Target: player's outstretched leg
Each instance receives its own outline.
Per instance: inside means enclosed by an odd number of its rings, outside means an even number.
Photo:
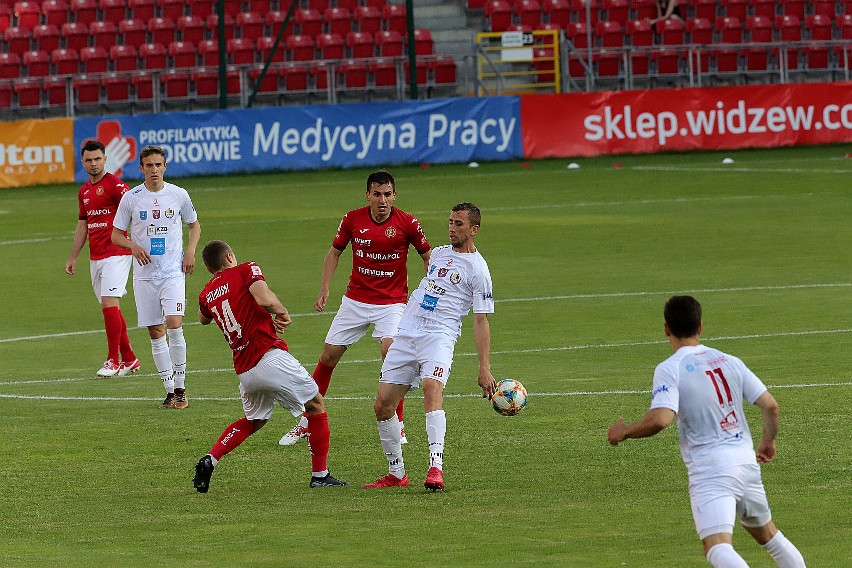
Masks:
[[[330,432],[327,412],[307,415],[308,429],[307,439],[311,458],[311,464],[312,474],[309,486],[313,488],[320,487],[335,487],[350,486],[347,482],[341,481],[331,476],[327,466],[327,459],[330,443]]]
[[[410,483],[405,470],[400,439],[400,429],[398,417],[394,413],[390,419],[377,422],[380,440],[388,461],[389,472],[386,476],[379,478],[375,482],[363,485],[364,488],[400,487],[409,486]]]

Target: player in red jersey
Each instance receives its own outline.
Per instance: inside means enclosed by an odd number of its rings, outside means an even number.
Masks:
[[[126,286],[132,262],[131,252],[115,245],[111,241],[113,222],[121,196],[130,189],[124,182],[114,175],[105,171],[106,158],[104,145],[95,139],[84,143],[81,154],[82,162],[90,179],[78,191],[79,217],[70,254],[65,264],[65,273],[75,275],[77,258],[88,238],[90,253],[90,270],[93,289],[101,304],[107,338],[108,352],[106,361],[96,374],[103,377],[124,376],[139,369],[140,364],[134,353],[129,340],[126,321],[120,309],[120,298],[127,293]]]
[[[199,493],[207,493],[214,467],[223,456],[237,447],[249,436],[261,428],[272,415],[276,401],[297,416],[306,413],[308,420],[308,439],[312,465],[311,487],[345,486],[349,484],[333,478],[326,467],[330,436],[324,401],[315,383],[305,369],[288,351],[287,344],[275,334],[283,331],[292,322],[288,311],[268,286],[259,266],[251,261],[239,265],[230,246],[226,242],[214,240],[207,243],[202,252],[205,265],[214,276],[199,295],[199,319],[204,326],[216,321],[233,352],[234,368],[239,377],[241,397],[245,416],[228,426],[208,453],[197,462],[194,486]]]
[[[418,220],[411,215],[393,206],[396,197],[395,182],[391,174],[385,171],[375,171],[368,176],[366,184],[366,198],[370,205],[348,212],[342,219],[330,249],[323,262],[321,288],[315,304],[316,311],[324,311],[329,295],[329,286],[342,254],[348,245],[352,244],[352,269],[348,287],[326,337],[323,351],[313,374],[322,395],[326,394],[334,369],[349,346],[361,339],[366,333],[370,325],[374,326],[372,337],[380,342],[382,359],[385,357],[396,333],[408,297],[407,260],[409,245],[413,246],[423,260],[425,272],[428,267],[431,248]],[[293,445],[305,436],[307,423],[305,417],[279,440],[279,445]],[[397,411],[403,443],[405,439],[403,416],[404,401],[400,401]]]

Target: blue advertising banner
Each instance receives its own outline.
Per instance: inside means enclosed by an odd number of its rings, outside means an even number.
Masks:
[[[74,129],[75,146],[79,148],[86,139],[97,138],[106,145],[107,170],[127,179],[141,179],[138,163],[138,151],[151,143],[166,149],[169,177],[246,172],[429,163],[433,164],[488,160],[506,160],[522,157],[522,141],[520,133],[520,105],[518,96],[481,98],[312,106],[298,106],[220,111],[183,112],[152,115],[86,118],[76,119]],[[79,163],[75,175],[80,184],[88,178]]]

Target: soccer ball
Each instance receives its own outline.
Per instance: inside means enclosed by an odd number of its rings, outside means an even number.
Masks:
[[[492,404],[495,411],[504,416],[513,416],[521,412],[525,407],[527,403],[527,393],[525,388],[519,381],[512,379],[504,379],[498,382],[496,392],[491,398]]]

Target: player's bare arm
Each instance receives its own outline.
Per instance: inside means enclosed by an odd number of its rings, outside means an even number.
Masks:
[[[76,271],[76,262],[78,257],[86,242],[88,233],[86,220],[78,220],[73,239],[71,251],[65,265],[65,272],[70,275],[74,275]]]
[[[421,254],[420,255],[423,260],[424,266],[424,274],[428,273],[430,257],[431,257],[431,249],[430,249],[425,252]]]
[[[184,273],[189,274],[193,273],[195,266],[195,257],[197,246],[200,240],[201,232],[200,222],[196,221],[188,224],[189,230],[188,244],[183,258],[182,269]]]
[[[124,235],[123,231],[113,227],[111,238],[112,243],[120,247],[131,250],[132,255],[140,265],[148,265],[151,261],[150,255],[144,249]]]
[[[608,435],[608,440],[611,445],[616,445],[628,438],[643,438],[655,435],[669,426],[673,421],[675,417],[675,412],[670,409],[664,408],[654,408],[645,413],[640,419],[635,422],[628,424],[624,422],[623,418],[619,416],[618,421],[609,428]]]
[[[326,255],[323,262],[321,282],[321,289],[317,297],[315,304],[315,310],[319,312],[324,311],[330,293],[329,289],[331,280],[338,266],[340,257],[343,252],[332,246]]]
[[[199,321],[202,325],[209,325],[213,320],[212,318],[205,316],[199,309],[198,313],[198,317]]]
[[[771,461],[775,458],[776,450],[776,440],[779,428],[779,407],[775,398],[766,390],[755,402],[761,412],[763,420],[763,434],[757,448],[756,456],[757,462],[763,464]]]
[[[291,316],[286,308],[274,292],[271,291],[265,281],[260,280],[253,283],[248,289],[257,303],[267,311],[274,315],[273,325],[277,332],[283,332],[292,322]]]
[[[491,372],[490,361],[490,327],[486,313],[474,313],[474,339],[479,359],[479,364],[478,383],[482,390],[482,394],[483,398],[490,398],[496,391],[496,382]]]

